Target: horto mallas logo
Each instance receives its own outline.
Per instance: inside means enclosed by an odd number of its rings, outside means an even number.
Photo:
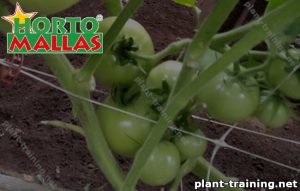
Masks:
[[[67,53],[90,54],[98,54],[103,53],[103,34],[98,32],[99,26],[99,22],[103,19],[102,15],[98,15],[96,18],[92,17],[81,18],[79,17],[65,17],[67,18],[53,17],[50,19],[46,17],[39,17],[33,18],[38,14],[35,12],[25,13],[20,6],[17,2],[14,14],[7,16],[2,16],[3,19],[11,23],[13,32],[7,33],[7,54],[45,54],[49,53],[53,54],[58,53]]]

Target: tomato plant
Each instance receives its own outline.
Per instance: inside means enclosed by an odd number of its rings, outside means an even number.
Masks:
[[[39,14],[43,14],[47,15],[50,14],[54,14],[56,13],[64,10],[79,2],[79,0],[64,0],[63,3],[59,0],[44,1],[36,0],[10,0],[8,1],[15,5],[17,1],[26,11],[38,12]]]
[[[224,73],[217,76],[205,85],[203,87],[199,93],[198,98],[203,105],[203,106],[212,117],[218,120],[225,122],[232,123],[236,123],[246,119],[252,115],[255,111],[258,105],[259,101],[259,88],[253,78],[246,79],[246,82],[239,79],[235,79]]]
[[[279,59],[275,59],[270,66],[268,73],[268,79],[275,87],[279,86],[279,90],[288,97],[299,100],[300,98],[300,72],[298,71],[294,74],[290,76],[290,72],[292,71],[292,67],[288,65],[288,63]]]
[[[154,150],[149,157],[142,171],[141,180],[145,183],[149,185],[156,186],[161,186],[166,184],[173,180],[177,174],[178,171],[180,166],[180,156],[178,151],[175,145],[169,142],[165,141],[163,141],[156,146]]]
[[[151,37],[142,25],[130,18],[144,0],[130,0],[124,8],[120,0],[103,0],[111,17],[104,19],[100,24],[100,31],[105,34],[103,55],[92,55],[79,70],[74,68],[64,55],[43,55],[58,80],[70,95],[73,107],[74,118],[79,119],[83,128],[75,127],[86,139],[89,150],[100,168],[115,190],[126,191],[135,190],[135,186],[140,177],[146,184],[164,186],[175,178],[175,182],[180,181],[187,172],[212,169],[211,173],[216,180],[227,179],[220,172],[208,165],[201,156],[206,148],[206,141],[196,138],[197,134],[203,136],[199,131],[186,130],[190,136],[176,137],[174,141],[176,145],[165,140],[164,136],[168,128],[173,131],[184,131],[180,128],[175,128],[178,117],[185,117],[190,119],[194,108],[193,102],[196,97],[210,115],[218,120],[229,123],[237,123],[255,114],[263,123],[270,127],[278,127],[285,124],[290,115],[288,104],[275,96],[266,100],[259,105],[260,89],[268,89],[269,85],[265,79],[257,79],[257,72],[264,72],[262,62],[266,62],[276,56],[280,56],[282,60],[275,60],[268,69],[267,80],[275,87],[280,85],[279,90],[288,97],[296,100],[300,99],[299,71],[293,74],[290,66],[284,60],[288,56],[277,52],[262,24],[275,34],[279,34],[285,45],[291,37],[300,32],[298,19],[300,15],[300,5],[297,0],[281,1],[276,1],[262,18],[245,25],[229,31],[217,34],[233,9],[238,4],[239,0],[223,1],[218,1],[211,14],[202,23],[199,19],[199,11],[194,0],[175,0],[181,4],[195,9],[196,23],[194,38],[181,39],[168,45],[162,50],[155,53]],[[106,107],[97,108],[96,113],[94,106],[87,102],[91,97],[90,88],[90,81],[93,75],[99,81],[107,85],[113,86],[113,91],[119,89],[129,91],[119,96],[113,95],[105,100]],[[75,4],[78,0],[68,0],[63,3],[56,1],[45,1],[41,2],[29,0],[20,2],[23,7],[30,11],[37,11],[42,14],[53,14]],[[148,105],[154,97],[141,96],[143,90],[147,92],[147,88],[154,92],[163,93],[160,104],[164,106],[158,117]],[[125,157],[135,157],[126,179],[111,150]],[[267,50],[259,51],[253,49],[256,45],[267,40]],[[246,72],[237,70],[237,63],[250,62]],[[166,61],[153,68],[155,64],[168,59],[172,56],[178,56],[178,52],[182,56],[176,61]],[[140,89],[136,92],[134,80],[141,76]],[[0,10],[2,14],[6,11],[1,0]],[[296,60],[300,58],[292,51],[288,51]],[[228,69],[234,63],[233,71]],[[188,167],[188,171],[184,171],[184,167]],[[184,164],[180,163],[183,158]],[[282,82],[287,77],[287,81]]]
[[[152,66],[148,65],[145,61],[133,58],[129,54],[130,51],[134,51],[136,53],[148,55],[152,55],[154,52],[153,44],[150,36],[143,26],[131,18],[130,20],[128,20],[116,39],[116,41],[111,50],[111,52],[106,58],[98,67],[95,73],[96,79],[108,85],[128,85],[132,84],[134,79],[145,72],[150,70]],[[100,24],[100,32],[106,34],[116,19],[116,17],[108,17],[103,20]]]

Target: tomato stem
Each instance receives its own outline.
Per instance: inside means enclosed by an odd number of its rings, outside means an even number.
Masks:
[[[74,111],[77,113],[84,131],[86,138],[87,144],[91,154],[99,167],[105,175],[108,180],[115,189],[119,190],[122,184],[124,177],[122,171],[118,165],[118,164],[111,152],[103,134],[97,117],[95,111],[93,104],[73,97],[71,99]],[[63,55],[50,55],[47,54],[42,56],[49,65],[51,69],[57,77],[61,85],[67,90],[75,94],[85,97],[90,98],[89,91],[85,86],[84,83],[74,83],[78,74],[76,70],[72,66],[67,58]]]
[[[118,16],[121,12],[123,7],[122,2],[121,0],[104,0],[104,5],[107,11],[110,16]]]
[[[195,159],[189,159],[185,161],[181,167],[170,189],[170,191],[178,191],[178,189],[180,185],[182,178],[186,175],[193,171],[193,170],[196,166],[197,160]]]
[[[196,6],[193,7],[193,8],[196,25],[196,28],[200,28],[201,23],[200,19],[201,13],[202,12],[201,9],[200,9]]]
[[[85,136],[84,131],[81,127],[68,123],[62,122],[63,121],[59,121],[53,120],[55,121],[41,121],[41,124],[46,125],[48,125],[61,128],[71,130],[74,132],[75,132],[83,136]]]
[[[262,64],[260,64],[257,66],[246,69],[239,72],[238,76],[242,76],[254,74],[258,72],[258,71],[262,71],[262,70],[270,65],[270,59],[268,59]]]
[[[229,43],[237,40],[241,38],[251,29],[257,25],[258,25],[258,22],[251,22],[247,24],[239,27],[235,29],[231,30],[227,32],[222,33],[215,35],[212,41],[211,48],[218,50],[220,50],[224,49],[224,46]]]
[[[209,47],[214,36],[218,31],[223,24],[230,13],[235,6],[239,0],[234,0],[229,2],[219,1],[214,8],[211,14],[205,19],[203,23],[199,28],[192,42],[189,46],[187,50],[186,54],[184,58],[183,67],[176,83],[175,87],[172,92],[171,96],[187,83],[193,80],[197,72],[196,70],[199,66],[202,58],[205,54]]]
[[[154,55],[149,56],[147,55],[141,55],[134,52],[130,52],[130,55],[138,59],[142,59],[147,61],[151,64],[155,64],[159,62],[161,60],[180,51],[188,46],[192,41],[193,40],[186,38],[188,39],[182,39],[178,41],[176,41],[168,45],[166,48],[159,52]]]
[[[103,54],[101,55],[94,55],[90,57],[85,65],[81,68],[80,75],[79,74],[80,79],[78,80],[83,81],[89,79],[93,74],[97,68],[97,66],[103,62],[103,61],[109,54],[113,45],[113,43],[116,39],[121,30],[126,23],[128,19],[132,16],[135,11],[143,2],[143,0],[130,0],[126,7],[122,11],[104,37],[104,45],[105,49]]]

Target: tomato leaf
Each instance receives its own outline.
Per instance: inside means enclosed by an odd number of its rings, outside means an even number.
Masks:
[[[196,0],[174,0],[174,2],[176,2],[178,4],[183,5],[189,7],[194,7],[196,3]]]

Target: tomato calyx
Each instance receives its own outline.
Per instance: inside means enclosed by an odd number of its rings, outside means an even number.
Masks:
[[[166,80],[162,81],[162,88],[157,88],[149,89],[149,90],[155,98],[160,106],[165,106],[165,102],[166,103],[171,92],[171,89]],[[152,110],[158,113],[159,113],[159,110],[157,108],[157,104],[152,103],[151,106]]]
[[[139,98],[141,94],[140,89],[137,84],[135,84],[129,87],[119,86],[115,86],[112,91],[112,99],[117,103],[124,106],[131,104],[133,102]]]
[[[129,37],[123,36],[121,40],[117,42],[113,45],[112,50],[113,52],[120,62],[118,63],[122,66],[129,64],[137,65],[138,64],[135,58],[134,58],[128,53],[133,52],[135,52],[139,50],[140,49],[136,46],[132,37]]]

